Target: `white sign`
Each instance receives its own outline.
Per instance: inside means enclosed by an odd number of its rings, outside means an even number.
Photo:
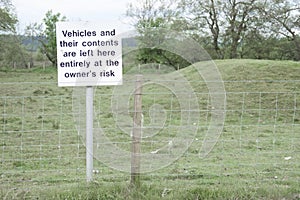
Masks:
[[[109,85],[122,85],[122,42],[121,37],[118,37],[119,33],[117,29],[113,28],[106,28],[103,24],[88,22],[58,22],[56,25],[57,49],[58,86],[86,86]]]

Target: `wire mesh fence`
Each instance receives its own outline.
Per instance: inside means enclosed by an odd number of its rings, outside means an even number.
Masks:
[[[164,80],[154,87],[150,84],[143,87],[143,120],[141,149],[145,156],[140,163],[146,163],[145,172],[140,175],[145,182],[176,180],[187,181],[181,186],[188,188],[190,179],[198,184],[249,183],[250,187],[258,187],[262,184],[287,187],[291,184],[300,184],[300,80],[277,80],[225,81],[226,93],[226,107],[222,133],[216,139],[214,147],[205,158],[200,155],[214,108],[211,104],[211,95],[207,89],[196,84],[206,84],[202,81],[189,82],[195,89],[191,95],[190,91],[177,94],[162,85],[168,80]],[[0,171],[1,197],[9,199],[18,198],[38,198],[41,194],[32,192],[65,185],[82,184],[85,180],[85,138],[84,134],[85,106],[84,102],[85,94],[83,89],[57,88],[56,82],[11,82],[1,83],[0,110],[0,147],[1,156]],[[127,170],[130,153],[133,107],[133,93],[114,91],[113,87],[100,87],[95,92],[94,113],[95,117],[94,164],[94,181],[128,181],[130,176]],[[186,105],[182,107],[182,97]],[[265,90],[271,85],[270,90]],[[168,162],[163,161],[170,158]]]

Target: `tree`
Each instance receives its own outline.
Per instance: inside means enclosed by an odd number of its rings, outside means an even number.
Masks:
[[[220,43],[221,32],[220,27],[223,23],[220,10],[222,10],[222,5],[220,1],[210,0],[201,0],[197,1],[191,0],[183,0],[180,5],[183,10],[183,15],[187,20],[190,25],[188,26],[190,30],[189,32],[199,41],[209,50],[211,45],[214,53],[216,58],[223,58],[225,53],[221,50]],[[207,39],[208,39],[212,45],[206,43]],[[207,35],[211,37],[207,38]]]
[[[255,9],[255,4],[258,0],[226,0],[228,1],[224,1],[224,13],[228,24],[228,28],[226,29],[226,33],[229,39],[230,46],[229,49],[229,58],[237,58],[238,56],[238,46],[243,36],[248,29],[249,23],[253,22],[253,21],[252,17],[254,17],[253,13]]]
[[[178,0],[141,0],[143,1],[138,1],[133,4],[129,4],[128,9],[126,14],[131,20],[131,24],[135,27],[139,34],[137,38],[139,42],[139,51],[137,54],[137,60],[141,63],[157,63],[172,66],[177,69],[179,64],[181,68],[190,64],[179,56],[171,52],[158,48],[157,47],[167,41],[168,30],[177,30],[181,29],[181,21],[178,17],[179,12],[180,11],[176,10]]]
[[[54,14],[53,14],[51,10],[47,12],[45,17],[43,20],[45,24],[46,27],[42,35],[43,35],[43,37],[40,41],[42,45],[41,50],[46,56],[53,65],[56,66],[57,64],[57,55],[56,36],[56,22],[63,21],[67,20],[65,19],[67,18],[63,16],[62,17],[60,13]]]
[[[267,0],[258,7],[260,14],[265,22],[265,25],[268,25],[269,31],[276,34],[278,37],[282,36],[293,42],[295,47],[294,60],[300,60],[300,39],[299,35],[300,27],[300,8],[299,1],[273,0]]]
[[[135,26],[141,36],[147,36],[149,40],[145,37],[141,37],[141,41],[146,41],[150,43],[154,41],[165,41],[163,35],[148,35],[143,32],[149,28],[159,28],[174,29],[193,37],[196,40],[208,51],[213,58],[221,59],[228,58],[246,58],[273,59],[277,56],[282,59],[289,59],[300,60],[300,7],[299,0],[196,0],[169,0],[165,1],[161,0],[144,0],[134,5],[131,4],[127,13],[133,20]],[[147,54],[151,54],[157,59],[164,63],[164,53],[152,49],[144,51],[144,55],[140,58],[146,58]],[[154,58],[149,57],[148,61]]]
[[[30,66],[32,66],[34,65],[33,60],[33,54],[35,46],[35,43],[36,39],[41,40],[42,28],[42,24],[34,23],[31,24],[25,27],[25,36],[30,38],[30,43],[27,47],[30,52],[31,52],[30,59]]]
[[[14,7],[10,0],[0,0],[0,33],[6,33],[0,35],[0,49],[1,47],[0,56],[0,65],[4,66],[8,66],[10,65],[16,67],[17,65],[20,66],[26,66],[27,60],[27,56],[28,56],[24,48],[21,43],[20,37],[16,35],[16,25],[18,21],[15,12]]]
[[[11,0],[0,0],[0,31],[7,32],[14,32],[15,30],[15,25],[16,25],[18,21],[15,13],[14,12],[14,8],[11,2]]]
[[[0,35],[0,45],[1,49],[0,54],[0,65],[3,66],[21,67],[25,67],[27,66],[28,58],[28,54],[26,50],[22,44],[20,39],[18,36],[11,34],[2,34],[4,35]]]
[[[168,26],[175,20],[179,13],[178,12],[175,8],[176,8],[177,3],[175,3],[179,0],[138,0],[134,3],[129,4],[127,9],[126,16],[130,18],[130,22],[138,31],[142,31],[148,28],[159,27],[166,27]]]
[[[252,18],[255,17],[254,10],[255,12],[255,5],[258,0],[225,0],[221,1],[219,0],[200,0],[196,1],[192,0],[183,0],[181,5],[184,11],[184,15],[188,18],[191,25],[195,27],[194,29],[205,38],[209,34],[211,38],[211,42],[217,58],[223,58],[226,56],[230,58],[238,58],[238,48],[243,36],[248,29],[250,23],[253,22]]]

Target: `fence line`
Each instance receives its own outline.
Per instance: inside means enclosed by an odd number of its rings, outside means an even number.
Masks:
[[[228,87],[226,94],[226,116],[223,131],[214,148],[205,159],[199,157],[201,146],[211,118],[210,94],[205,88],[201,91],[197,89],[193,91],[198,98],[198,109],[181,109],[178,101],[171,91],[149,88],[143,89],[143,104],[144,124],[143,131],[158,131],[153,137],[145,138],[141,141],[142,149],[153,154],[170,155],[178,154],[178,160],[159,170],[143,175],[157,178],[170,179],[184,177],[188,179],[219,177],[228,179],[242,177],[239,181],[275,184],[274,181],[300,183],[300,97],[299,86],[300,80],[272,80],[273,83],[287,84],[291,86],[277,91],[272,90],[268,91],[241,91],[239,87],[234,88],[229,84],[265,84],[268,80],[241,80],[236,81],[223,81]],[[85,156],[84,137],[76,127],[75,118],[84,114],[82,109],[75,110],[76,103],[84,109],[85,105],[80,103],[85,97],[84,93],[75,93],[70,89],[57,88],[56,83],[52,82],[27,82],[17,83],[5,82],[0,84],[1,91],[6,91],[5,87],[22,87],[22,92],[13,92],[0,95],[0,152],[1,156],[0,171],[1,190],[8,191],[16,185],[23,187],[47,187],[47,183],[52,182],[63,184],[63,182],[81,182],[85,180]],[[121,149],[128,150],[131,143],[130,135],[122,131],[119,125],[115,124],[117,118],[124,117],[122,113],[114,113],[110,104],[119,102],[111,100],[112,88],[104,87],[95,91],[95,124],[99,124],[102,133],[110,140],[106,141],[96,140],[95,147],[114,145]],[[185,124],[187,128],[197,125],[197,131],[193,137],[192,143],[188,145],[187,151],[179,155],[173,131],[178,130],[181,126],[181,111],[199,115],[199,121]],[[114,154],[102,155],[98,153],[97,161],[94,165],[96,179],[127,180],[129,175],[116,171],[101,162]],[[115,95],[117,99],[123,95],[128,95],[128,116],[132,114],[133,105],[132,94],[120,93]],[[175,142],[168,151],[162,150],[155,153],[156,149],[163,149],[171,141]],[[188,95],[191,91],[184,93],[180,91],[179,95]],[[159,123],[164,118],[165,122],[161,128]],[[190,81],[191,85],[202,81]],[[169,80],[162,80],[162,84]],[[117,105],[121,109],[121,102]],[[30,183],[42,183],[38,185]]]

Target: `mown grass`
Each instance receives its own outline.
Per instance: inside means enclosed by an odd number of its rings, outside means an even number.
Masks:
[[[113,169],[99,159],[95,159],[94,168],[100,171],[94,175],[94,181],[88,184],[85,180],[85,158],[84,135],[76,130],[75,125],[83,126],[84,118],[77,120],[77,116],[84,114],[84,90],[76,90],[79,99],[75,98],[72,88],[58,88],[56,82],[56,69],[48,68],[45,72],[41,69],[21,70],[2,69],[0,73],[0,144],[1,152],[0,175],[0,198],[5,199],[300,199],[300,112],[299,108],[300,96],[300,63],[287,61],[241,60],[224,60],[216,62],[224,81],[227,101],[224,128],[217,144],[206,158],[200,158],[199,154],[205,133],[209,124],[211,108],[206,84],[193,66],[179,71],[186,78],[197,97],[199,111],[198,131],[193,135],[194,139],[188,150],[167,166],[155,171],[141,175],[141,187],[135,188],[130,185],[130,174]],[[162,84],[146,85],[143,89],[143,111],[145,125],[160,126],[163,120],[165,129],[150,129],[159,132],[150,138],[144,138],[142,151],[147,152],[161,147],[171,138],[178,136],[174,134],[181,125],[180,100]],[[115,112],[119,109],[112,110],[112,106],[119,105],[117,100],[126,95],[129,111],[133,110],[133,94],[114,93],[114,87],[102,87],[95,90],[95,124],[99,123],[108,138],[120,148],[130,150],[130,133],[125,133],[116,124],[115,116],[125,117],[124,113]],[[174,82],[178,77],[171,72],[166,74],[166,79]],[[151,113],[160,120],[154,121],[150,117]],[[74,102],[79,102],[78,109],[72,107]],[[130,124],[124,130],[131,130]],[[131,116],[132,112],[125,114]],[[112,155],[101,155],[107,157]]]

